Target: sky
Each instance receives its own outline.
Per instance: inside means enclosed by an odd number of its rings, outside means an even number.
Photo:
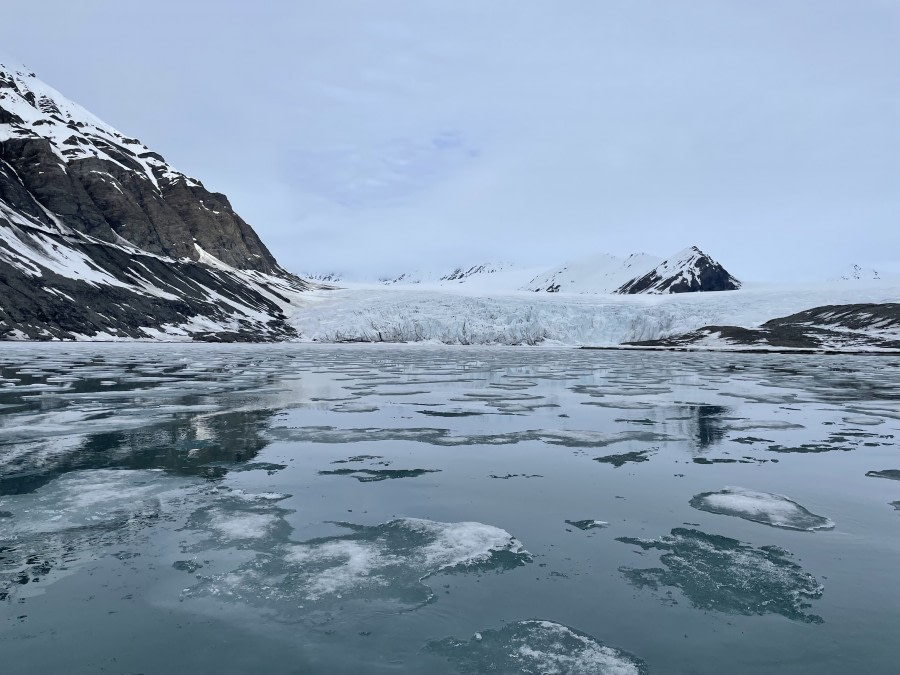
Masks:
[[[127,135],[136,136],[177,168],[227,196],[286,268],[299,273],[335,271],[363,276],[499,261],[550,267],[599,252],[668,254],[697,244],[741,279],[759,281],[825,280],[854,263],[900,275],[900,3],[895,0],[490,0],[386,0],[214,1],[29,0],[4,7],[0,49],[34,70],[40,78]]]

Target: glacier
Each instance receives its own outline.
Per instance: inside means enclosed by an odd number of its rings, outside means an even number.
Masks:
[[[668,295],[595,295],[568,293],[486,292],[477,287],[442,288],[436,287],[409,288],[366,286],[303,293],[302,301],[286,309],[288,320],[306,342],[412,342],[441,344],[614,346],[629,342],[660,339],[711,325],[757,326],[771,319],[821,305],[896,301],[900,296],[900,281],[883,281],[804,284],[746,284],[739,290],[714,293],[687,293]]]

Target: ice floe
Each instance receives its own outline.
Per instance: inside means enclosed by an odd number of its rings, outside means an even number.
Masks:
[[[694,508],[712,513],[733,516],[779,528],[810,531],[834,528],[834,522],[828,518],[812,513],[796,502],[782,495],[756,491],[740,487],[727,487],[721,491],[700,493],[691,499],[690,504]]]
[[[647,672],[645,664],[638,658],[624,651],[605,645],[590,635],[555,622],[542,620],[527,620],[508,624],[498,629],[482,630],[466,641],[451,638],[430,642],[426,648],[429,652],[443,656],[460,672],[476,674],[487,673],[519,673],[533,675],[641,675]]]
[[[815,578],[790,559],[791,553],[776,546],[753,547],[734,539],[693,529],[674,528],[671,534],[658,539],[618,538],[617,541],[638,546],[645,550],[661,550],[660,561],[664,567],[644,568],[620,567],[621,571],[633,586],[655,590],[662,586],[678,587],[692,605],[699,609],[744,615],[779,614],[789,619],[812,623],[822,623],[822,618],[808,612],[810,600],[820,598],[824,589]]]
[[[183,593],[185,597],[208,596],[257,604],[282,606],[283,612],[309,605],[319,609],[349,601],[380,602],[401,607],[414,607],[428,602],[434,595],[423,581],[440,572],[506,570],[531,562],[531,556],[513,536],[499,528],[475,522],[446,523],[412,518],[400,518],[378,525],[361,525],[345,522],[336,524],[348,533],[300,542],[283,541],[262,551],[253,559],[233,571],[205,579]]]
[[[625,441],[660,441],[670,439],[667,435],[645,431],[629,431],[615,432],[538,429],[525,430],[494,434],[453,435],[448,429],[434,428],[364,428],[342,429],[331,426],[304,427],[274,427],[267,432],[273,437],[282,440],[322,443],[350,443],[370,441],[410,441],[442,446],[485,445],[508,445],[531,441],[540,441],[548,444],[572,447],[602,447]]]

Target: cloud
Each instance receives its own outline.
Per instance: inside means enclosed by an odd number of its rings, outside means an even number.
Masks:
[[[500,258],[550,266],[585,253],[647,251],[664,255],[694,243],[721,259],[737,276],[753,279],[828,278],[850,261],[870,267],[900,248],[900,139],[895,91],[900,90],[900,45],[895,34],[900,6],[875,0],[804,3],[748,3],[740,0],[604,3],[577,0],[562,7],[508,0],[441,3],[413,0],[280,3],[252,8],[240,2],[184,3],[166,0],[149,5],[102,0],[71,2],[17,3],[4,10],[5,47],[52,85],[125,132],[139,137],[177,166],[227,195],[287,267],[302,271],[337,262],[345,269],[445,266]]]

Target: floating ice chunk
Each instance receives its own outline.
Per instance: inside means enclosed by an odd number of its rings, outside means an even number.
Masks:
[[[266,544],[274,545],[292,529],[284,517],[292,511],[280,507],[277,503],[291,496],[286,494],[273,492],[248,493],[243,490],[218,487],[210,492],[213,502],[194,511],[188,519],[187,528],[201,533],[206,532],[213,536],[208,540],[201,540],[187,548],[195,552],[204,550],[212,545],[255,549]]]
[[[267,513],[239,513],[227,511],[216,511],[210,514],[210,527],[222,537],[233,540],[256,539],[267,536],[279,520],[278,515]]]
[[[448,429],[432,428],[364,428],[340,429],[329,426],[291,428],[279,427],[268,430],[273,437],[283,440],[323,443],[351,443],[365,441],[410,441],[450,447],[468,445],[507,445],[531,441],[540,441],[548,444],[572,447],[604,447],[612,444],[630,440],[649,442],[670,440],[669,436],[653,432],[633,430],[612,433],[588,430],[568,430],[534,429],[495,434],[461,435],[452,435]]]
[[[834,523],[830,519],[812,513],[797,503],[782,495],[756,491],[738,487],[728,487],[718,492],[709,492],[698,494],[691,499],[690,504],[694,508],[712,513],[733,516],[779,528],[811,531],[834,528]]]
[[[523,556],[522,561],[528,556],[521,544],[507,532],[499,528],[477,522],[443,523],[421,519],[408,518],[401,521],[405,527],[431,541],[420,550],[426,567],[437,571],[460,566],[469,566],[488,561],[494,553],[504,551]]]
[[[790,560],[791,553],[776,546],[753,547],[737,540],[692,529],[674,528],[669,535],[658,539],[616,538],[621,542],[639,546],[645,550],[656,549],[663,552],[659,560],[665,567],[641,569],[619,567],[629,582],[637,588],[657,589],[661,586],[678,587],[694,606],[700,609],[743,615],[779,614],[789,619],[811,623],[822,623],[821,617],[808,613],[809,600],[821,597],[823,588],[814,577]]]
[[[347,402],[338,404],[331,408],[332,412],[355,413],[361,413],[376,412],[380,409],[378,406],[361,402],[357,402]]]
[[[589,635],[555,622],[536,620],[529,620],[508,624],[499,629],[480,631],[467,641],[450,638],[428,643],[426,650],[445,657],[463,673],[516,673],[558,675],[640,675],[647,672],[645,664],[638,658],[624,651],[605,645]]]
[[[843,418],[843,423],[859,426],[877,426],[882,424],[886,421],[882,418],[866,415],[861,415],[857,416],[848,416]]]
[[[388,583],[387,579],[377,571],[398,561],[377,546],[368,543],[346,540],[330,540],[317,545],[298,545],[291,547],[285,556],[285,562],[306,569],[315,569],[317,573],[310,575],[305,588],[307,600],[314,600],[324,595],[337,595],[362,586],[382,586]]]
[[[261,551],[258,556],[234,571],[205,580],[185,592],[185,596],[206,595],[231,598],[265,606],[279,605],[280,611],[292,612],[301,605],[325,608],[335,603],[356,600],[386,603],[407,608],[423,604],[433,597],[431,590],[421,582],[442,571],[505,570],[531,562],[531,556],[514,537],[502,529],[476,522],[446,523],[410,518],[403,518],[373,526],[338,523],[350,533],[295,543],[284,543]]]
[[[172,477],[160,471],[148,470],[114,470],[103,469],[74,472],[63,475],[31,494],[15,495],[0,498],[0,508],[13,512],[17,518],[0,522],[0,539],[12,536],[56,532],[76,528],[111,525],[148,513],[156,513],[159,507],[158,496],[186,487],[189,481]]]
[[[290,498],[292,495],[285,493],[272,492],[254,493],[247,493],[242,490],[238,489],[230,492],[230,495],[242,499],[253,502],[275,502]]]
[[[4,543],[0,571],[0,599],[16,595],[23,597],[33,595],[63,577],[75,573],[85,560],[105,555],[109,546],[126,546],[138,532],[159,522],[159,517],[184,496],[184,489],[193,482],[154,470],[90,470],[65,474],[30,493],[10,495],[0,500],[0,518],[0,541]]]

